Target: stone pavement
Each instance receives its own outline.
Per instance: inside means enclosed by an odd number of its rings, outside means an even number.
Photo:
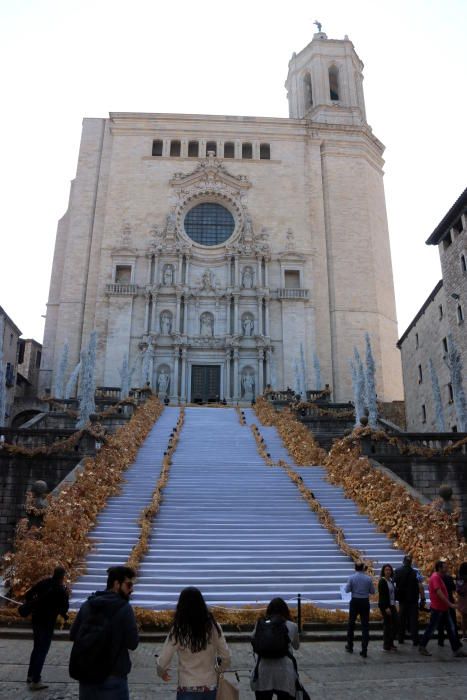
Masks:
[[[347,700],[366,700],[384,697],[418,700],[432,700],[442,697],[452,700],[464,700],[467,696],[467,659],[453,659],[449,646],[440,649],[433,640],[429,647],[434,656],[425,659],[407,642],[397,653],[385,654],[381,648],[381,641],[374,641],[370,646],[368,659],[364,660],[359,656],[357,647],[353,655],[346,653],[342,642],[305,642],[296,654],[302,681],[312,698]],[[43,680],[50,684],[47,690],[36,692],[28,691],[25,680],[32,640],[0,638],[0,699],[29,700],[33,697],[39,700],[70,700],[78,697],[78,685],[69,679],[67,666],[70,648],[70,642],[59,640],[53,642],[43,673]],[[175,700],[174,684],[165,684],[155,676],[154,655],[160,648],[159,644],[145,642],[132,654],[133,668],[130,678],[131,700]],[[240,678],[241,698],[254,700],[254,695],[249,689],[249,674],[254,664],[250,645],[244,642],[234,643],[230,644],[233,655],[233,668],[237,669]]]

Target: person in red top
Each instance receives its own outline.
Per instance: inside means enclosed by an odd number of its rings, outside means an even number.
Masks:
[[[419,653],[425,656],[432,656],[426,647],[434,632],[441,620],[445,626],[454,656],[459,657],[467,657],[467,654],[463,651],[462,646],[457,637],[453,622],[449,612],[450,608],[457,609],[457,606],[449,601],[448,592],[442,576],[447,572],[446,562],[442,561],[437,561],[435,565],[435,570],[429,580],[429,592],[431,608],[431,614],[429,623],[420,642]]]

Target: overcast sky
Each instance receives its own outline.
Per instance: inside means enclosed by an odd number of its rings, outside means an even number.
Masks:
[[[171,112],[288,117],[285,83],[289,58],[308,44],[316,30],[312,21],[319,19],[329,38],[341,39],[348,34],[364,64],[364,85],[368,120],[376,136],[386,145],[385,181],[400,335],[440,277],[438,250],[423,243],[466,185],[466,124],[467,120],[466,53],[467,1],[459,0],[286,1],[273,3],[269,0],[165,0],[0,0],[0,51],[2,62],[1,158],[2,234],[0,278],[0,303],[26,336],[41,340],[57,221],[66,209],[70,181],[75,175],[82,117],[106,117],[110,111]]]

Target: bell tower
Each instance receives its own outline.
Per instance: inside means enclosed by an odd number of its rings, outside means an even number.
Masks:
[[[356,52],[352,43],[347,36],[342,40],[329,39],[323,31],[314,34],[311,42],[298,54],[294,53],[290,61],[287,79],[285,83],[289,105],[289,117],[296,119],[309,119],[316,122],[335,124],[360,125],[366,123],[366,119],[363,88],[363,64]]]

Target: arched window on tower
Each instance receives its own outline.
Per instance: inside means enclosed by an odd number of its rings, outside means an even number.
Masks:
[[[311,108],[313,104],[312,87],[311,77],[310,73],[306,73],[304,77],[304,103],[305,111]]]
[[[329,68],[329,77],[330,99],[333,101],[339,101],[340,97],[339,96],[339,72],[337,66],[334,65]]]

